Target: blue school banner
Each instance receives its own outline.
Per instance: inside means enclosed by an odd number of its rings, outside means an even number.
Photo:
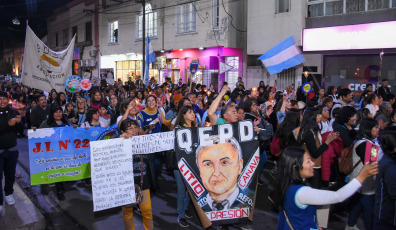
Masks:
[[[112,138],[118,134],[118,130],[112,126],[108,129],[99,127],[91,127],[90,129],[66,127],[60,128],[52,128],[38,129],[35,131],[29,129],[28,134],[31,182],[32,185],[47,184],[64,181],[72,181],[90,178],[91,174],[90,159],[90,141],[103,140]]]

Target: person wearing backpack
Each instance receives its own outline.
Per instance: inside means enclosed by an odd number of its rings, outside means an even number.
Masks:
[[[375,201],[374,210],[374,218],[373,229],[378,229],[385,230],[396,229],[396,126],[389,126],[383,130],[381,134],[380,145],[382,150],[384,154],[379,164],[379,172],[377,176],[376,183]]]
[[[378,153],[379,147],[375,142],[375,140],[378,136],[379,132],[379,126],[377,121],[371,118],[366,118],[361,121],[358,133],[358,137],[353,147],[352,164],[353,162],[353,170],[349,177],[350,180],[356,177],[366,162],[371,162],[371,160],[377,160],[375,159],[370,159],[371,154],[372,150]],[[364,215],[365,230],[371,230],[373,221],[373,213],[375,197],[375,176],[369,178],[363,183],[361,188],[358,190],[356,199],[354,204],[349,215],[347,223],[346,230],[353,230],[357,229],[356,224],[362,211]]]

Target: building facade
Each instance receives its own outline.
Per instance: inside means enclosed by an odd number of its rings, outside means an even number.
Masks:
[[[194,82],[208,85],[212,83],[218,88],[225,80],[234,86],[238,76],[245,76],[246,57],[244,53],[246,42],[246,9],[246,2],[241,0],[233,1],[210,0],[202,1],[176,1],[154,0],[145,4],[146,34],[149,36],[158,61],[150,65],[149,76],[155,78],[158,83],[163,82],[165,77],[170,77],[176,83],[180,78],[186,83],[190,77],[189,68],[192,59],[200,62],[198,71],[193,78]],[[100,16],[100,67],[104,72],[113,71],[116,79],[123,81],[141,76],[143,71],[142,54],[144,38],[143,31],[143,5],[132,1],[115,3],[108,1]],[[234,66],[231,71],[219,75],[219,60]]]
[[[276,79],[280,89],[293,84],[297,87],[308,80],[314,80],[314,88],[343,85],[348,87],[358,94],[362,92],[367,82],[377,83],[380,73],[382,78],[390,79],[391,84],[395,84],[395,66],[390,63],[395,63],[396,43],[388,42],[384,38],[389,38],[393,36],[394,26],[392,22],[396,20],[396,0],[390,0],[292,0],[280,0],[270,1],[250,0],[248,4],[248,30],[249,36],[247,40],[248,68],[247,78],[256,81],[260,79],[267,79],[266,84],[271,84]],[[273,76],[267,75],[266,68],[256,59],[262,54],[289,36],[293,36],[296,43],[303,51],[306,62],[301,65],[291,68]],[[385,53],[381,61],[380,55],[381,51]],[[308,78],[302,73],[308,70]]]
[[[99,60],[98,56],[99,46],[99,0],[74,0],[55,10],[51,17],[47,18],[47,23],[48,39],[47,44],[49,48],[55,51],[65,50],[74,36],[76,36],[73,60],[73,65],[71,66],[73,75],[77,75],[86,78],[90,78],[93,76],[99,77]]]

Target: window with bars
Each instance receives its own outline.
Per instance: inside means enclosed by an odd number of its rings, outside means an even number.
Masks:
[[[68,44],[68,28],[67,28],[63,30],[63,46],[67,46]]]
[[[213,0],[213,8],[212,6],[213,12],[213,20],[212,24],[214,29],[218,29],[220,26],[220,0]]]
[[[152,9],[151,4],[146,4],[145,9],[145,30],[149,37],[157,37],[157,12],[154,12]],[[143,14],[142,14],[138,16],[138,39],[142,39],[143,37]]]
[[[118,21],[111,21],[113,22],[109,22],[109,24],[108,29],[109,27],[108,39],[109,43],[117,43],[118,41],[119,36],[119,32]]]
[[[287,69],[277,74],[277,89],[283,90],[287,88],[287,86],[293,86],[291,85],[295,84],[296,76],[296,70],[293,66],[292,68]]]
[[[307,0],[307,6],[308,8],[307,17],[313,17],[326,16],[340,14],[357,12],[373,10],[378,10],[396,7],[396,0]]]
[[[215,90],[217,90],[218,84],[218,70],[208,70],[204,69],[203,71],[202,69],[202,84],[207,86],[208,89],[211,83],[212,84],[213,84],[215,88]]]
[[[196,11],[196,7],[195,3],[187,3],[189,4],[184,4],[180,6],[177,8],[178,12],[177,23],[177,33],[181,34],[182,33],[186,33],[195,32],[196,30],[196,16],[197,12]]]

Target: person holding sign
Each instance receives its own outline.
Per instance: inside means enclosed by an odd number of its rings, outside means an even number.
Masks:
[[[209,191],[206,197],[207,205],[202,207],[201,207],[204,212],[213,211],[219,211],[231,209],[243,204],[236,200],[240,190],[237,185],[238,181],[238,176],[241,174],[243,167],[242,151],[238,143],[235,139],[231,139],[227,142],[209,145],[210,146],[201,146],[196,150],[197,157],[196,157],[201,179],[205,188]]]
[[[366,162],[376,162],[379,148],[375,141],[379,134],[379,127],[378,123],[375,119],[369,118],[364,118],[360,124],[359,128],[357,141],[355,142],[353,150],[353,166],[355,167],[349,177],[349,179],[355,178],[363,167]],[[348,218],[347,228],[353,229],[357,222],[360,216],[362,210],[364,214],[365,229],[372,229],[373,219],[373,213],[375,197],[375,177],[371,177],[367,179],[358,192],[358,198],[354,204],[350,214]],[[372,157],[372,152],[374,152],[375,157]]]
[[[177,188],[177,203],[178,221],[181,227],[186,227],[191,226],[186,219],[192,217],[190,213],[189,214],[187,210],[190,200],[190,198],[187,191],[180,172],[177,168],[173,170],[176,182]],[[188,127],[196,127],[195,119],[195,115],[193,107],[189,106],[183,106],[180,110],[177,116],[175,126]],[[177,165],[176,155],[174,155],[172,160],[174,161],[174,165]]]
[[[142,175],[143,177],[143,182],[144,183],[140,184],[143,197],[142,201],[139,205],[140,210],[142,214],[144,229],[147,230],[153,230],[153,219],[150,192],[152,176],[150,165],[145,155],[142,162],[141,161],[140,155],[133,155],[133,167],[134,179],[135,183],[140,183]],[[121,134],[120,138],[131,138],[138,135],[139,131],[139,126],[137,122],[133,120],[126,119],[121,122],[120,126]],[[133,222],[133,206],[127,206],[122,207],[123,218],[125,230],[134,230],[135,228]]]
[[[328,205],[344,201],[351,196],[362,187],[363,182],[368,178],[378,173],[378,162],[370,163],[366,163],[357,176],[349,183],[337,191],[331,191],[315,189],[305,185],[305,179],[314,176],[314,163],[311,159],[310,154],[301,147],[293,147],[285,148],[281,156],[279,170],[278,179],[279,177],[278,190],[280,194],[276,202],[280,210],[277,230],[302,229],[318,229],[318,225],[316,219],[316,211],[318,205]]]
[[[49,128],[64,127],[71,126],[69,122],[67,120],[63,113],[62,107],[60,106],[56,103],[52,104],[51,104],[48,118],[47,120],[42,122],[39,128]],[[55,184],[57,195],[57,197],[59,201],[63,201],[65,199],[64,192],[65,194],[64,183],[62,182],[55,183]]]

